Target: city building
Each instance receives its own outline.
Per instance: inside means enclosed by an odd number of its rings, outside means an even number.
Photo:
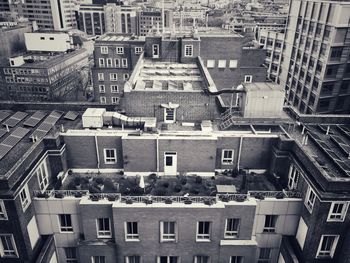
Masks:
[[[40,101],[75,100],[74,92],[76,92],[79,87],[83,87],[85,80],[82,74],[86,71],[90,71],[88,60],[89,55],[86,49],[82,48],[78,49],[74,49],[72,36],[66,33],[60,32],[54,32],[50,33],[25,33],[25,41],[27,45],[27,51],[23,54],[11,57],[7,61],[3,62],[0,68],[1,76],[3,80],[6,97],[8,99],[22,101]]]
[[[123,95],[125,81],[134,74],[133,81],[137,81],[139,67],[135,67],[137,63],[142,64],[151,61],[149,67],[152,67],[152,61],[163,61],[165,66],[168,62],[170,68],[172,62],[185,63],[189,62],[197,65],[201,71],[207,69],[218,90],[229,89],[235,88],[245,82],[262,82],[266,81],[266,72],[267,68],[263,65],[266,54],[265,50],[253,48],[247,48],[243,47],[244,39],[241,35],[231,33],[224,30],[206,28],[197,32],[192,30],[174,31],[167,31],[162,33],[155,29],[145,37],[138,37],[110,34],[102,37],[95,42],[95,66],[93,69],[93,81],[95,93],[95,101],[108,104],[117,102]],[[231,95],[227,96],[224,94],[219,97],[220,104],[224,108],[230,107]],[[113,90],[116,84],[119,90],[114,94],[110,94],[110,90]],[[112,77],[114,83],[109,83]],[[130,47],[130,42],[135,44]],[[142,52],[144,55],[140,56]]]
[[[207,113],[209,105],[197,100],[196,109],[186,109],[186,102],[176,106],[174,91],[158,97],[158,108],[163,108],[167,117],[163,119],[152,113],[145,117],[129,117],[129,108],[123,114],[103,108],[91,108],[79,113],[70,111],[69,105],[60,106],[61,111],[36,110],[36,105],[26,105],[31,109],[25,112],[15,112],[5,108],[13,105],[1,104],[1,125],[7,127],[0,142],[0,219],[0,262],[92,262],[171,262],[175,263],[212,262],[228,263],[237,262],[252,263],[281,262],[292,263],[313,262],[346,263],[350,257],[349,214],[350,193],[349,164],[350,116],[327,116],[303,115],[287,107],[282,110],[284,91],[277,83],[245,83],[240,91],[242,102],[239,115],[234,116],[231,124],[222,131],[222,122],[214,116],[196,117],[190,121],[179,116],[172,122],[173,109]],[[145,106],[130,97],[141,112]],[[140,73],[146,79],[147,63]],[[216,95],[205,93],[208,98]],[[208,86],[214,94],[213,86]],[[200,77],[205,78],[205,71]]]
[[[284,33],[277,31],[261,30],[258,42],[261,47],[267,50],[266,53],[265,65],[268,67],[267,72],[267,76],[271,81],[279,83],[279,77],[281,69],[282,59],[282,55],[284,40]]]
[[[157,28],[161,31],[163,30],[163,24],[166,29],[167,28],[171,28],[173,24],[173,12],[170,10],[164,10],[164,24],[163,23],[162,12],[160,9],[147,9],[145,10],[139,11],[137,17],[137,34],[141,36],[145,36],[152,30]]]
[[[289,22],[285,33],[282,69],[280,77],[280,81],[284,83],[286,90],[287,105],[292,105],[302,113],[350,113],[350,92],[349,83],[350,66],[349,62],[350,38],[349,25],[350,11],[350,3],[346,1],[297,1],[292,0],[288,16]]]

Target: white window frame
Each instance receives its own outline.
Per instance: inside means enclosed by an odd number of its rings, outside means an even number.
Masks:
[[[75,247],[66,247],[64,248],[66,259],[66,263],[78,263],[77,252],[77,248]],[[68,249],[73,251],[75,252],[71,254],[75,254],[75,255],[74,259],[73,257],[68,257],[72,255],[68,255],[67,251]]]
[[[218,68],[222,69],[225,68],[226,68],[227,61],[225,60],[218,60]]]
[[[230,239],[238,238],[239,234],[240,220],[240,218],[227,218],[225,221],[225,228],[224,237]],[[229,223],[230,220],[238,220],[237,229],[238,230],[228,230],[228,226],[230,226]]]
[[[111,93],[119,93],[119,86],[117,85],[110,85]],[[115,88],[116,86],[116,90]]]
[[[16,245],[13,234],[6,234],[1,233],[0,236],[0,254],[1,258],[16,258],[18,257],[18,253]],[[11,245],[12,249],[10,250],[5,250],[3,242],[2,243],[3,239],[1,238],[6,238],[6,243],[7,241],[8,243],[7,238],[10,238]]]
[[[244,78],[244,83],[252,83],[253,79],[253,76],[251,75],[245,75]]]
[[[137,54],[137,55],[142,53],[143,51],[143,47],[135,47],[135,54]]]
[[[132,242],[136,241],[140,241],[139,236],[139,228],[138,224],[140,224],[136,221],[129,221],[124,223],[125,240],[126,241],[132,241]],[[132,224],[131,227],[132,225],[131,229],[133,230],[133,224],[136,223],[137,227],[137,232],[135,233],[128,233],[128,223]]]
[[[122,68],[127,68],[128,66],[128,60],[125,58],[123,58],[122,61]]]
[[[344,221],[348,210],[349,204],[349,202],[342,202],[336,201],[338,202],[332,202],[330,207],[327,219],[327,222],[342,222]],[[341,212],[336,212],[334,213],[333,211],[336,205],[337,207],[338,205],[342,205],[342,207]]]
[[[203,263],[205,262],[210,263],[210,256],[204,255],[198,255],[194,256],[194,263]],[[205,260],[206,258],[206,262]]]
[[[116,53],[119,54],[124,54],[124,47],[116,47]]]
[[[222,165],[232,165],[234,162],[234,150],[232,149],[222,149],[222,153],[221,160]],[[232,156],[231,158],[227,157],[225,157],[225,152],[232,152]]]
[[[118,100],[118,97],[111,97],[111,103],[113,104],[117,104]]]
[[[116,73],[110,73],[109,76],[110,74],[109,78],[110,76],[110,81],[118,81],[118,74]]]
[[[96,219],[96,223],[97,237],[100,238],[110,238],[112,237],[111,226],[111,222],[110,218],[98,218]],[[107,219],[108,221],[108,229],[100,229],[100,222],[102,219],[102,223],[103,227],[106,227],[105,220]]]
[[[108,54],[108,46],[101,46],[100,48],[101,54]]]
[[[49,184],[49,176],[46,162],[46,158],[39,166],[36,170],[35,173],[37,176],[38,181],[40,189],[43,191],[45,191],[47,188]]]
[[[106,66],[105,61],[105,59],[103,58],[99,58],[99,67],[104,68]]]
[[[128,73],[124,73],[123,76],[124,81],[127,81],[129,78],[129,74]]]
[[[258,260],[258,263],[269,263],[271,259],[271,248],[260,248]],[[261,250],[264,249],[268,249],[269,251],[269,257],[267,258],[263,257],[265,258],[261,258]]]
[[[307,191],[304,203],[305,206],[310,213],[311,215],[313,210],[313,209],[316,199],[316,194],[313,190],[309,184]],[[312,199],[309,198],[312,196]]]
[[[193,45],[185,45],[184,48],[184,57],[193,57]]]
[[[316,258],[333,258],[335,250],[336,249],[339,238],[339,235],[322,235],[320,239],[320,240],[316,255]],[[333,242],[332,245],[331,249],[328,251],[322,251],[321,249],[324,238],[326,238],[327,237],[335,237]]]
[[[106,104],[106,97],[102,96],[104,97],[100,97],[100,103],[102,104]]]
[[[244,261],[244,257],[242,256],[230,256],[230,260],[229,263],[243,263]]]
[[[58,214],[58,221],[61,234],[62,233],[73,233],[74,231],[73,227],[72,218],[71,214]],[[68,225],[67,222],[67,218],[70,217],[70,221],[71,225]],[[63,215],[64,219],[64,221],[61,220]],[[64,223],[65,225],[62,224]]]
[[[288,178],[288,189],[296,189],[299,181],[300,175],[301,174],[297,168],[293,165],[291,165],[291,166]]]
[[[158,256],[157,259],[157,263],[160,263],[161,257],[167,257],[167,263],[170,263],[170,259],[171,257],[175,257],[176,259],[176,263],[180,263],[179,259],[181,259],[177,256]]]
[[[196,233],[196,242],[208,242],[212,241],[210,240],[211,236],[211,227],[212,229],[211,222],[209,221],[199,221],[197,222]],[[199,227],[201,223],[209,223],[209,233],[199,233]],[[203,228],[204,230],[204,225]]]
[[[174,123],[176,120],[176,108],[164,108],[164,122],[167,123]],[[169,117],[173,116],[172,117],[172,118]]]
[[[106,61],[106,67],[108,68],[112,68],[113,66],[113,59],[111,58],[107,58]]]
[[[275,233],[276,231],[276,227],[278,219],[278,215],[265,215],[265,219],[264,224],[263,233]]]
[[[177,240],[177,222],[175,221],[161,221],[160,224],[160,241],[163,242],[176,242]],[[169,228],[167,229],[170,230],[170,226],[169,224],[174,224],[174,233],[164,233],[166,232],[164,226],[165,228],[165,223],[169,223],[168,224]]]
[[[27,208],[28,208],[31,203],[31,199],[27,183],[22,189],[19,194],[20,200],[22,205],[22,209],[24,213],[25,212]]]
[[[104,160],[105,164],[113,164],[117,163],[117,152],[116,148],[104,148]],[[115,157],[109,157],[107,156],[107,152],[109,152],[109,151],[113,152],[114,156]]]
[[[207,68],[215,68],[215,60],[207,60]]]
[[[229,63],[229,68],[233,69],[231,68],[237,68],[238,66],[238,60],[230,60]]]
[[[105,85],[101,85],[103,84],[97,86],[99,86],[99,93],[105,93],[106,92]]]
[[[94,263],[102,263],[100,262],[106,263],[106,257],[104,256],[91,256],[91,262]],[[101,258],[103,258],[102,262],[101,259]]]
[[[8,218],[6,210],[5,204],[3,200],[0,200],[0,220],[8,220]]]
[[[136,261],[134,258],[134,257],[138,257],[139,260],[138,261],[140,263],[142,262],[142,257],[139,255],[128,255],[130,256],[126,256],[125,259],[125,263],[135,263]]]
[[[115,67],[118,68],[120,68],[120,60],[121,59],[118,58],[114,59],[115,63]]]
[[[104,73],[98,73],[98,81],[104,81]]]

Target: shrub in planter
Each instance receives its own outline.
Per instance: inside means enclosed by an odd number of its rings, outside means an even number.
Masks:
[[[284,197],[284,193],[282,192],[278,192],[276,195],[276,199],[283,199]]]
[[[147,204],[152,204],[153,202],[154,201],[150,198],[146,198],[145,200],[144,198],[144,203]]]
[[[95,182],[99,185],[103,185],[103,183],[104,181],[102,177],[97,177],[99,178],[96,178]]]
[[[120,175],[124,175],[124,171],[120,171],[119,173]]]
[[[82,193],[80,192],[75,192],[74,195],[76,198],[81,198],[82,197]]]
[[[185,177],[181,177],[179,180],[182,185],[185,185],[187,182],[187,178]]]
[[[195,188],[192,188],[190,191],[192,194],[197,195],[199,194],[199,190]]]
[[[38,193],[36,197],[41,198],[47,198],[50,196],[45,192],[43,193]]]
[[[202,182],[202,177],[198,176],[196,176],[195,179],[196,184],[201,184]]]
[[[238,196],[234,199],[238,202],[244,202],[245,201],[245,197],[243,196]]]
[[[85,185],[89,183],[90,182],[89,178],[83,177],[81,179],[81,185]],[[91,176],[91,180],[92,182],[92,178]]]
[[[158,188],[154,189],[154,194],[160,196],[165,196],[166,194],[166,189],[163,187],[156,187]]]
[[[184,204],[192,204],[192,201],[189,199],[185,199],[184,202]]]
[[[149,180],[154,181],[157,179],[157,175],[155,173],[151,173],[148,177]]]
[[[62,186],[62,178],[60,177],[61,178],[57,178],[57,180],[54,185],[54,189],[57,190],[59,190]]]
[[[89,188],[89,192],[92,193],[100,193],[101,192],[100,189],[95,186],[91,185]]]
[[[212,200],[208,199],[205,199],[204,202],[205,205],[209,205],[209,206],[213,204]]]
[[[133,204],[133,202],[131,198],[127,198],[129,199],[126,199],[126,204]]]
[[[73,181],[74,183],[75,188],[79,190],[80,190],[81,186],[81,178],[79,177],[75,177]]]
[[[60,198],[60,199],[64,197],[64,194],[60,192],[56,192],[54,196],[56,197],[54,198]]]
[[[182,186],[178,184],[174,186],[174,192],[178,193],[181,192],[182,188]]]
[[[115,201],[116,200],[116,196],[114,195],[108,195],[107,197],[108,201]]]
[[[165,201],[165,204],[172,204],[172,200],[169,198],[168,197]]]
[[[229,196],[225,195],[226,196],[221,196],[221,198],[220,198],[222,202],[229,202],[230,198],[229,200]]]
[[[68,172],[68,175],[72,175],[73,173],[73,171],[72,170],[68,170],[67,174]]]
[[[168,181],[164,181],[163,183],[162,181],[162,186],[166,188],[170,187],[169,186],[169,182]]]
[[[256,199],[263,200],[265,199],[265,196],[262,194],[257,194],[254,196]]]
[[[92,201],[99,201],[99,196],[97,195],[90,195],[91,202]]]

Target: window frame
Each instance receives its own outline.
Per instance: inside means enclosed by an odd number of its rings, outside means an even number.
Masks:
[[[99,89],[99,93],[106,93],[105,85],[104,84],[100,84],[99,86],[98,84]]]
[[[100,49],[100,53],[103,54],[108,54],[108,46],[101,46]]]
[[[211,222],[209,221],[197,221],[196,234],[196,242],[211,242],[211,226]],[[199,233],[200,224],[202,223],[205,224],[205,223],[209,223],[209,229],[208,233]],[[205,225],[203,225],[203,230],[205,229]]]
[[[136,242],[140,241],[138,221],[127,221],[124,223],[125,241],[128,242]],[[136,223],[136,229],[137,229],[136,233],[128,233],[128,225],[129,223],[132,224],[131,230],[134,230],[133,224]]]
[[[1,233],[0,236],[0,257],[3,258],[18,258],[18,252],[17,248],[13,234]],[[2,237],[6,237],[5,238],[9,237],[10,239],[12,249],[11,250],[7,250],[5,251],[4,245],[2,242]],[[14,253],[9,255],[4,253]],[[6,241],[7,243],[7,240]]]
[[[120,64],[120,59],[119,58],[115,58],[114,60],[115,66],[116,68],[120,68],[121,62]]]
[[[97,238],[111,238],[112,236],[111,222],[110,218],[101,218],[96,218],[96,224]],[[105,220],[107,219],[108,221],[108,230],[106,230],[100,229],[100,220],[102,220],[102,225],[106,226],[105,223],[106,223]]]
[[[269,214],[271,215],[265,215],[264,227],[263,228],[263,233],[276,233],[276,227],[278,219],[278,215],[273,215]],[[267,225],[268,223],[268,227]]]
[[[104,73],[98,73],[97,75],[98,81],[104,81]]]
[[[308,185],[308,187],[305,200],[304,203],[305,207],[306,207],[310,214],[312,214],[313,208],[315,204],[316,198],[316,193],[315,193],[310,185]],[[313,195],[313,199],[309,204],[310,198],[310,196]]]
[[[124,47],[123,46],[119,46],[117,47],[116,48],[116,53],[119,55],[124,54]]]
[[[135,259],[130,260],[132,259],[131,258],[139,257],[138,258],[138,262],[141,263],[142,261],[142,257],[139,255],[128,255],[130,256],[125,256],[125,263],[134,263],[135,261]]]
[[[19,193],[19,195],[22,207],[23,212],[25,212],[30,205],[31,203],[31,199],[28,187],[28,185],[26,184]],[[23,192],[25,196],[25,200],[24,197],[22,195]]]
[[[119,86],[117,85],[110,85],[111,94],[112,93],[119,93]],[[116,87],[116,89],[111,88],[113,87]]]
[[[227,61],[223,59],[219,59],[218,62],[218,68],[221,69],[225,69],[227,65]]]
[[[99,67],[101,68],[105,68],[106,66],[105,59],[103,58],[99,58]]]
[[[232,69],[239,67],[238,66],[238,60],[229,60],[229,68]]]
[[[336,202],[332,202],[331,204],[327,218],[327,222],[342,222],[344,221],[348,210],[349,204],[349,202],[343,201],[334,201]],[[343,205],[341,213],[333,213],[334,207],[336,205],[338,205],[341,204]],[[333,215],[333,219],[332,217]]]
[[[175,256],[169,255],[167,256],[157,256],[157,263],[160,263],[161,261],[161,257],[166,257],[167,259],[167,263],[170,263],[170,259],[171,257],[175,257],[176,259],[176,263],[180,263],[179,259],[181,258],[179,256]]]
[[[113,68],[113,59],[111,58],[106,58],[106,67],[109,68]]]
[[[115,148],[104,148],[104,160],[105,164],[113,164],[117,163],[117,149]],[[107,151],[112,151],[114,153],[114,157],[108,157],[107,155]]]
[[[194,263],[202,263],[204,262],[208,263],[212,262],[209,260],[211,259],[210,256],[204,255],[195,255],[194,258]]]
[[[104,256],[91,256],[91,262],[94,263],[106,263],[106,257]],[[103,259],[101,262],[101,258],[103,258]],[[98,258],[98,260],[95,259]]]
[[[101,98],[100,96],[100,103],[102,104],[106,104],[106,97],[102,96]]]
[[[0,220],[8,220],[8,217],[5,205],[4,200],[0,200]]]
[[[269,263],[271,259],[271,248],[265,247],[261,248],[260,247],[258,259],[258,263]],[[263,249],[267,250],[269,255],[268,257],[261,257],[262,255],[261,256],[261,251],[263,251]]]
[[[77,248],[75,247],[64,247],[64,250],[66,259],[66,263],[78,263]],[[69,257],[67,256],[71,256],[67,254],[70,254],[66,252],[69,250],[69,251],[73,251],[75,252],[71,254],[75,254],[75,258]]]
[[[128,59],[126,58],[122,58],[122,62],[121,65],[122,63],[122,68],[128,68]]]
[[[143,47],[135,47],[135,50],[134,51],[136,55],[138,55],[142,53],[143,51]]]
[[[224,165],[233,165],[234,163],[234,149],[222,149],[221,160],[221,164]],[[231,158],[225,157],[225,152],[232,152],[232,156]]]
[[[253,76],[251,75],[245,75],[244,78],[244,83],[252,83],[253,79]]]
[[[111,104],[117,104],[118,102],[118,97],[111,97]]]
[[[161,243],[170,242],[177,242],[177,222],[175,221],[160,221],[160,241]],[[168,225],[168,229],[169,231],[171,227],[170,224],[174,224],[174,233],[164,233],[165,231],[165,223],[169,224]]]
[[[38,181],[40,190],[45,191],[47,188],[49,184],[49,175],[46,160],[46,158],[37,168],[34,173],[36,174]]]
[[[208,69],[211,68],[215,68],[216,61],[214,60],[207,60],[206,66]]]
[[[110,73],[109,76],[109,80],[113,82],[118,81],[118,74],[116,73]],[[113,78],[111,77],[114,76]]]
[[[235,239],[239,237],[240,220],[240,218],[226,218],[225,223],[225,227],[224,238],[229,239]],[[229,220],[236,220],[238,221],[237,226],[237,230],[228,230],[229,222]]]
[[[230,258],[229,263],[243,263],[244,261],[244,257],[242,256],[230,256]]]
[[[60,233],[74,233],[73,223],[72,222],[72,218],[71,214],[58,214],[58,221],[59,225]],[[67,224],[66,226],[62,226],[62,223],[67,223],[67,218],[65,217],[69,217],[70,219],[70,226]],[[64,216],[64,221],[61,220],[62,216]]]
[[[128,80],[130,76],[129,73],[124,73],[123,76],[124,81],[127,81]]]
[[[333,258],[335,250],[336,250],[337,244],[339,239],[339,235],[321,235],[320,241],[318,247],[316,255],[316,258]],[[325,237],[335,237],[333,241],[332,246],[329,252],[329,255],[320,255],[322,246],[323,245],[323,241]],[[328,253],[328,251],[324,250],[326,251],[322,251],[322,253]]]
[[[193,57],[193,45],[187,44],[188,45],[184,45],[184,57]]]

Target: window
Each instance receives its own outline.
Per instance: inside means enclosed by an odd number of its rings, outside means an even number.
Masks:
[[[99,58],[99,67],[105,67],[105,59],[103,58]]]
[[[118,97],[111,97],[111,103],[113,104],[117,104],[118,102]]]
[[[105,93],[105,85],[99,85],[99,92],[101,93]]]
[[[231,256],[230,259],[230,263],[243,263],[243,261],[244,257],[242,256]]]
[[[260,248],[259,256],[258,261],[258,263],[269,263],[270,261],[271,248]]]
[[[226,219],[225,236],[225,238],[234,238],[238,237],[238,231],[240,220],[241,219],[235,218],[228,218],[230,219]]]
[[[309,212],[312,213],[313,207],[315,202],[316,196],[314,192],[310,186],[308,186],[308,189],[306,194],[306,198],[304,203]]]
[[[229,68],[237,68],[238,61],[236,60],[230,60],[229,63]]]
[[[104,263],[106,262],[105,257],[106,256],[92,256],[91,258],[91,262],[94,263]]]
[[[197,233],[196,237],[197,241],[210,241],[210,222],[206,221],[201,221],[197,223]]]
[[[126,256],[125,261],[125,263],[141,263],[141,257],[137,255],[133,255],[135,256]]]
[[[278,216],[276,215],[265,215],[265,222],[263,230],[263,232],[268,233],[274,233],[276,229],[274,228],[276,228],[276,224]]]
[[[339,237],[338,235],[322,235],[320,241],[316,257],[319,258],[324,257],[328,258],[332,258],[334,254],[334,252],[336,248]]]
[[[126,241],[138,241],[139,239],[138,226],[138,222],[126,222],[125,225],[125,231],[126,235],[125,237]]]
[[[106,46],[101,46],[101,54],[108,54],[108,47]]]
[[[119,89],[118,90],[118,85],[112,85],[110,86],[111,90],[111,93],[118,93]]]
[[[8,219],[6,210],[4,201],[2,200],[0,200],[0,220],[6,220]]]
[[[109,238],[112,236],[111,233],[111,228],[110,219],[108,218],[98,218],[97,220],[96,218],[97,230],[97,237],[100,238]]]
[[[128,66],[128,60],[124,58],[122,60],[122,66],[123,68],[127,68]]]
[[[207,68],[214,68],[215,66],[215,60],[207,60]]]
[[[38,180],[40,189],[45,191],[49,183],[48,176],[48,172],[46,162],[46,158],[45,161],[41,163],[39,167],[37,169],[35,173],[36,173]]]
[[[124,54],[124,47],[116,47],[116,50],[117,54]]]
[[[157,263],[178,263],[179,261],[178,262],[178,257],[176,256],[159,256],[157,259]]]
[[[228,165],[233,164],[234,158],[234,150],[224,149],[222,151],[222,164],[224,165]]]
[[[124,81],[127,81],[129,78],[129,74],[125,73],[126,74],[123,74]]]
[[[199,255],[200,256],[195,256],[194,259],[194,263],[209,263],[209,256],[205,256]]]
[[[193,55],[193,45],[185,45],[184,49],[185,51],[185,52],[184,56],[187,57],[192,57]]]
[[[219,60],[218,63],[218,68],[226,68],[226,60]]]
[[[171,123],[175,122],[176,116],[176,109],[172,108],[164,108],[164,121],[167,123]]]
[[[245,75],[244,80],[245,83],[251,83],[252,81],[252,75]]]
[[[18,255],[16,247],[14,238],[12,234],[1,234],[0,237],[0,256],[3,257],[18,257]]]
[[[117,81],[118,79],[117,73],[110,73],[110,81]]]
[[[69,214],[59,214],[58,217],[59,217],[60,229],[61,232],[73,232],[73,228],[72,224],[71,215]]]
[[[161,242],[171,242],[176,241],[176,222],[170,222],[164,221],[160,223],[160,230],[161,236],[160,238]]]
[[[112,164],[117,162],[116,149],[104,149],[104,160],[106,164]]]
[[[296,189],[297,187],[298,182],[299,180],[300,174],[298,170],[293,166],[291,166],[288,179],[288,189]]]
[[[29,193],[28,187],[26,184],[21,191],[20,194],[20,198],[22,206],[23,211],[25,211],[29,205],[30,205],[31,201]]]
[[[111,58],[108,58],[106,59],[107,63],[107,67],[113,67],[113,63]]]
[[[344,221],[346,214],[348,209],[349,203],[345,202],[332,202],[330,208],[328,216],[327,221]]]
[[[98,73],[98,81],[104,81],[104,73]]]
[[[100,103],[102,104],[106,104],[106,97],[100,97]]]
[[[141,54],[143,50],[143,47],[135,47],[135,54]]]
[[[118,68],[120,67],[120,59],[115,59],[115,67]]]
[[[64,249],[66,257],[66,263],[78,263],[77,252],[76,248],[74,247],[68,247],[64,248]]]

